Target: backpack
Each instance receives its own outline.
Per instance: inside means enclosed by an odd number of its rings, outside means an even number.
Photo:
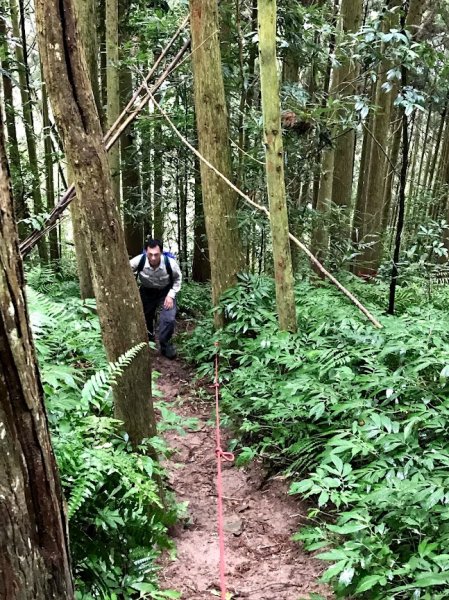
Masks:
[[[170,262],[169,258],[176,258],[173,254],[167,251],[164,251],[163,254],[166,270],[169,276],[170,283],[170,287],[172,288],[174,279],[173,278],[173,271]],[[136,280],[137,280],[139,273],[143,270],[147,256],[145,250],[144,250],[138,265],[136,273]]]

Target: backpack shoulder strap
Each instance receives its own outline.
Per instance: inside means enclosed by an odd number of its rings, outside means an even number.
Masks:
[[[169,276],[170,282],[170,286],[172,289],[173,285],[173,272],[169,257],[165,254],[164,253],[164,258],[166,270]]]

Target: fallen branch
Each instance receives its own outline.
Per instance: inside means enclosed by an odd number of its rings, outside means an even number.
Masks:
[[[241,197],[250,205],[263,213],[269,218],[271,217],[267,208],[253,201],[250,197],[245,194],[219,171],[206,159],[200,153],[197,149],[193,147],[183,135],[179,131],[168,115],[154,98],[148,88],[147,93],[151,96],[151,100],[165,118],[179,139],[205,164],[221,178]],[[377,328],[382,328],[381,324],[355,296],[346,288],[328,271],[324,267],[306,246],[289,232],[289,237],[308,257],[321,273],[331,281]]]
[[[110,150],[126,128],[137,116],[146,105],[152,96],[148,92],[148,84],[157,67],[166,55],[168,51],[180,34],[189,20],[186,18],[159,57],[156,62],[139,87],[134,93],[130,101],[113,125],[105,135],[103,140],[107,151]],[[44,228],[33,232],[21,243],[19,247],[22,258],[26,257],[36,245],[53,227],[75,196],[75,187],[72,183],[70,186],[60,198],[47,219]],[[164,72],[152,87],[152,93],[156,92],[167,78],[170,73],[178,67],[181,60],[190,45],[190,38],[183,45]],[[144,88],[146,93],[139,100],[137,105],[129,112],[138,98]]]

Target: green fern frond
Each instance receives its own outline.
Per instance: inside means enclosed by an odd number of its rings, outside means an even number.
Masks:
[[[82,391],[82,400],[88,404],[92,404],[98,408],[100,408],[105,399],[111,390],[112,386],[116,384],[117,380],[136,357],[142,349],[147,345],[144,341],[129,350],[119,357],[116,362],[109,363],[107,368],[96,372],[85,384]]]

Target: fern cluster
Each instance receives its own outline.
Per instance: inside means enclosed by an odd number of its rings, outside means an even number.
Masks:
[[[399,317],[380,317],[385,328],[376,331],[331,287],[300,282],[296,290],[299,331],[296,335],[277,331],[273,281],[244,275],[236,288],[227,292],[221,302],[229,323],[220,333],[213,335],[210,321],[204,321],[184,343],[186,356],[200,363],[200,375],[211,374],[215,338],[220,341],[223,403],[227,419],[238,435],[241,463],[259,454],[276,470],[283,470],[292,479],[291,492],[316,499],[312,514],[316,525],[303,530],[298,536],[310,550],[321,550],[321,558],[332,562],[323,579],[333,583],[336,596],[368,599],[447,598],[449,594],[449,444],[449,318],[446,310],[449,292],[440,286],[431,302],[418,286],[401,287],[398,294]],[[353,280],[350,284],[376,314],[381,316],[388,290],[384,284],[368,285]]]
[[[157,599],[179,597],[173,592],[158,591],[156,576],[156,559],[162,548],[168,546],[167,526],[175,520],[175,506],[169,497],[163,507],[159,497],[159,482],[163,476],[160,465],[151,458],[155,451],[166,452],[159,438],[153,439],[137,451],[132,449],[119,421],[114,420],[111,389],[132,360],[137,360],[143,345],[131,349],[112,364],[106,363],[94,301],[82,302],[76,297],[67,295],[67,285],[60,281],[52,281],[48,274],[33,271],[28,280],[39,289],[27,288],[27,296],[54,447],[66,501],[69,520],[72,563],[79,600],[120,598],[127,599],[142,597]]]

